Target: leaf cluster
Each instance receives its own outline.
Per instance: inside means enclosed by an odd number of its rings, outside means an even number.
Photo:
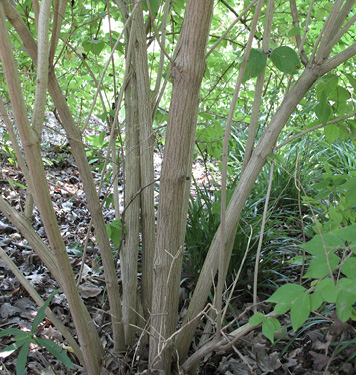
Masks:
[[[26,367],[28,353],[31,345],[43,347],[66,366],[70,369],[74,370],[74,365],[63,349],[54,342],[46,338],[36,336],[37,329],[45,317],[45,311],[54,295],[58,293],[58,289],[49,296],[43,306],[38,311],[33,321],[30,332],[25,332],[19,329],[14,328],[10,328],[0,331],[0,337],[10,335],[14,335],[14,342],[3,349],[0,353],[0,357],[5,358],[7,357],[17,350],[20,349],[17,359],[16,366],[16,375],[24,375]]]

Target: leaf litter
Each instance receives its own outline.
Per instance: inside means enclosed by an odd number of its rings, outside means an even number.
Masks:
[[[355,326],[349,322],[341,322],[332,310],[328,315],[305,331],[295,333],[289,329],[272,345],[262,334],[258,328],[239,340],[229,352],[209,354],[200,364],[199,374],[231,374],[235,375],[254,374],[294,374],[327,375],[331,374],[350,375],[356,373],[355,346],[356,341]],[[75,163],[62,135],[58,134],[58,128],[53,118],[47,123],[47,128],[56,128],[56,137],[52,131],[44,131],[47,152],[43,155],[50,164],[46,169],[51,197],[63,237],[68,246],[68,252],[74,272],[77,276],[82,265],[83,245],[88,234],[88,248],[79,289],[101,334],[103,344],[110,350],[112,342],[108,321],[104,276],[100,266],[100,255],[98,254],[93,231],[89,230],[90,222],[85,197]],[[41,296],[45,300],[58,286],[40,260],[17,230],[4,216],[0,213],[0,245],[12,259]],[[0,258],[0,329],[13,328],[29,330],[38,308],[28,294],[2,260]],[[1,194],[16,210],[21,211],[24,207],[26,193],[21,184],[25,185],[21,171],[8,161],[6,154],[0,154],[2,169],[0,179]],[[111,374],[117,373],[134,374],[147,368],[147,348],[143,347],[142,351],[129,350],[121,360],[109,355],[104,361],[104,373]],[[72,370],[67,369],[47,351],[37,347],[31,347],[28,358],[28,373],[49,375],[56,374],[73,374]],[[74,336],[75,332],[69,316],[69,310],[65,296],[60,293],[53,297],[50,306],[53,311],[71,331]],[[47,317],[38,328],[38,333],[60,345],[66,344],[62,336]],[[249,309],[250,297],[249,293],[240,293],[238,303],[232,303],[235,317]],[[16,353],[5,359],[0,358],[0,374],[15,374]],[[196,162],[193,173],[198,184],[205,184],[209,179],[202,163]],[[43,226],[39,214],[35,208],[33,215],[33,225],[38,234],[46,241]],[[191,283],[186,282],[182,284],[181,293],[187,296],[195,286]],[[155,154],[156,174],[159,175],[162,158],[160,154]],[[2,337],[0,343],[0,350],[11,343],[11,337]],[[283,327],[290,327],[290,318],[286,315],[279,318]],[[114,211],[108,208],[105,212],[105,217],[108,222],[114,219]],[[84,374],[83,369],[77,364],[75,374]],[[100,173],[93,173],[99,182]],[[248,317],[238,323],[244,324]],[[122,363],[127,364],[122,371]]]

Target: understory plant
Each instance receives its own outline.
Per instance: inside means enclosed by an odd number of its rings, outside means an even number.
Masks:
[[[37,350],[37,347],[43,347],[57,359],[70,369],[74,371],[74,365],[64,350],[57,344],[53,341],[46,338],[37,336],[36,331],[44,319],[46,314],[45,311],[54,295],[58,293],[59,290],[52,292],[43,305],[38,311],[32,323],[31,330],[28,332],[14,328],[8,328],[0,331],[0,337],[11,335],[13,335],[14,342],[0,351],[0,358],[5,358],[9,356],[20,348],[16,362],[16,375],[26,375],[26,368],[28,352],[33,349]]]
[[[292,283],[287,279],[266,301],[275,303],[274,313],[278,316],[289,311],[293,330],[297,331],[307,320],[312,313],[317,311],[322,314],[324,309],[334,306],[338,317],[343,323],[350,319],[356,321],[356,312],[354,306],[356,302],[355,276],[356,266],[356,235],[355,212],[356,204],[354,193],[356,177],[354,172],[350,166],[350,155],[355,154],[354,146],[347,142],[334,145],[326,144],[328,152],[316,154],[319,158],[318,162],[324,169],[322,176],[318,176],[310,187],[315,196],[302,195],[303,202],[309,205],[312,220],[305,243],[299,243],[298,247],[303,251],[303,255],[298,255],[288,260],[289,264],[301,266],[302,279],[300,283]],[[273,323],[266,323],[272,318],[266,318],[262,313],[257,313],[249,320],[252,325],[262,323],[262,327],[269,326],[264,330],[267,337],[273,341],[273,326],[279,331],[280,325],[273,317]]]

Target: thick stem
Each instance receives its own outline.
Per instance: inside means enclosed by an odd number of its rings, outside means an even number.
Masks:
[[[212,16],[213,0],[191,0],[187,2],[185,16],[172,67],[173,85],[166,140],[160,187],[160,197],[158,217],[157,239],[154,263],[154,282],[151,321],[152,325],[150,341],[150,366],[164,370],[166,374],[170,374],[171,351],[166,345],[166,341],[176,329],[180,278],[189,194],[194,142],[199,101],[200,86],[205,69],[205,49]],[[161,353],[163,346],[169,349]]]

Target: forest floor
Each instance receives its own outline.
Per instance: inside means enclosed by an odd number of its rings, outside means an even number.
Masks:
[[[259,328],[244,336],[228,353],[214,353],[203,359],[199,370],[199,374],[228,374],[241,375],[256,374],[297,375],[301,374],[322,375],[334,374],[347,375],[356,374],[356,361],[355,348],[356,340],[355,327],[349,322],[343,323],[339,321],[332,309],[327,316],[314,316],[295,334],[291,329],[288,315],[282,316],[280,322],[287,329],[277,336],[274,346],[264,337]],[[74,272],[77,276],[82,267],[82,281],[79,287],[80,293],[86,304],[101,335],[103,345],[110,351],[112,344],[107,317],[103,311],[108,308],[105,303],[105,283],[100,261],[81,183],[73,158],[65,143],[58,142],[58,137],[50,137],[45,140],[46,144],[44,156],[48,162],[47,170],[48,184],[63,238],[68,245],[68,251]],[[11,258],[44,300],[58,287],[48,270],[15,227],[0,213],[0,245]],[[0,258],[0,331],[11,327],[29,331],[38,308],[29,295],[2,260]],[[22,173],[9,160],[9,153],[2,151],[0,155],[1,171],[0,182],[1,194],[12,207],[21,212],[24,208],[26,192],[21,185],[25,183]],[[55,358],[49,352],[34,345],[28,353],[27,373],[47,375],[54,374],[85,374],[79,365],[75,370],[68,370]],[[147,358],[146,347],[133,348],[120,358],[109,357],[105,363],[107,374],[136,374],[144,371],[147,367]],[[247,323],[250,312],[243,314],[251,306],[251,294],[240,290],[232,302],[228,320],[235,316],[242,316],[239,324]],[[54,296],[50,305],[53,311],[74,334],[74,328],[69,317],[69,312],[65,296],[61,293]],[[39,326],[36,334],[54,341],[61,345],[64,339],[47,317]],[[16,374],[15,366],[18,351],[8,357],[0,356],[0,374]],[[39,236],[46,241],[43,226],[38,212],[34,209],[33,226]],[[197,162],[194,171],[196,180],[203,184],[205,180],[203,167]],[[13,342],[12,336],[0,337],[0,351]],[[194,288],[194,279],[183,284],[183,294],[188,295]],[[114,212],[110,207],[105,210],[105,219],[109,221],[114,219]],[[83,244],[88,237],[87,256],[83,259]],[[261,304],[262,310],[267,313],[273,307],[267,304]],[[156,154],[156,173],[159,173],[160,154]],[[118,367],[125,363],[124,370]],[[98,172],[95,178],[101,178]]]

